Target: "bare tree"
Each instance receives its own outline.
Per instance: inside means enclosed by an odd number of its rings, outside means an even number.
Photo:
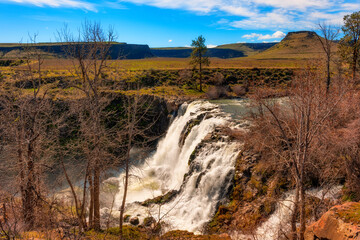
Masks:
[[[124,179],[124,188],[121,206],[120,207],[120,217],[119,221],[120,233],[120,239],[123,239],[123,233],[122,229],[123,225],[123,218],[125,210],[130,174],[130,168],[132,164],[130,156],[130,152],[133,147],[148,147],[148,144],[155,141],[160,136],[152,132],[152,129],[159,119],[160,115],[153,112],[154,101],[154,97],[150,96],[140,95],[138,90],[135,95],[129,96],[124,96],[125,100],[125,120],[119,123],[122,125],[123,131],[117,132],[117,137],[116,139],[119,145],[123,145],[125,154],[118,160],[124,163],[125,176]]]
[[[280,106],[276,101],[262,98],[261,93],[257,98],[257,102],[260,110],[258,115],[262,120],[260,127],[268,126],[266,136],[261,140],[266,147],[270,150],[275,159],[280,159],[290,170],[294,179],[295,187],[294,208],[291,221],[291,238],[294,240],[298,239],[304,240],[306,221],[305,209],[306,199],[305,188],[306,177],[311,166],[314,162],[316,153],[315,142],[321,139],[322,134],[328,126],[329,120],[336,109],[342,95],[342,90],[332,92],[332,102],[327,101],[327,97],[323,90],[325,86],[322,83],[319,73],[309,67],[301,72],[296,77],[293,82],[293,86],[290,92],[289,99]],[[300,229],[298,234],[297,230],[296,221],[298,212],[300,215]]]
[[[43,177],[46,170],[51,169],[51,158],[53,146],[53,141],[56,136],[52,127],[55,124],[53,116],[53,102],[48,97],[48,88],[43,86],[43,73],[41,67],[43,63],[43,53],[36,48],[36,35],[31,39],[31,43],[24,45],[23,49],[26,68],[22,73],[18,75],[18,87],[8,85],[8,83],[2,83],[0,95],[0,117],[2,138],[3,138],[1,155],[8,168],[4,170],[14,174],[10,177],[14,180],[15,185],[19,187],[19,192],[21,197],[23,218],[25,225],[25,229],[32,229],[36,226],[37,213],[41,207],[43,197],[46,193],[44,192]],[[30,83],[30,92],[25,90],[25,86]],[[1,173],[2,176],[11,175]]]
[[[101,90],[104,84],[104,76],[110,52],[110,48],[116,37],[111,26],[108,31],[104,31],[100,23],[85,21],[76,36],[70,33],[66,25],[62,30],[58,32],[59,39],[63,44],[64,49],[67,56],[72,62],[72,68],[68,71],[73,75],[75,83],[74,87],[80,90],[83,95],[79,101],[74,101],[71,107],[72,111],[76,116],[79,122],[78,139],[80,142],[77,146],[81,152],[81,156],[86,163],[83,183],[82,200],[78,197],[74,188],[70,182],[70,178],[67,177],[68,182],[71,187],[77,210],[77,214],[82,223],[82,228],[86,229],[85,209],[86,195],[88,189],[90,193],[89,223],[92,228],[100,231],[100,191],[101,175],[106,168],[109,162],[107,147],[108,138],[106,126],[107,113],[105,109],[112,99],[105,93]]]
[[[334,49],[336,45],[335,41],[339,35],[340,29],[341,28],[331,25],[330,25],[324,22],[325,23],[319,23],[318,26],[318,30],[320,31],[321,37],[317,34],[315,34],[320,42],[324,52],[326,56],[326,69],[327,77],[326,86],[326,90],[328,93],[330,87],[331,81],[331,75],[330,66],[332,59],[332,58],[335,53]]]

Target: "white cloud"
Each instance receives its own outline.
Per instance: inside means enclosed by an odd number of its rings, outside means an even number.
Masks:
[[[293,25],[293,17],[285,13],[287,13],[287,12],[283,10],[275,10],[277,11],[270,12],[256,16],[256,17],[246,19],[238,21],[234,21],[230,24],[236,28],[251,29],[275,29],[284,28],[284,26],[289,26]]]
[[[271,35],[269,34],[264,35],[262,34],[253,33],[244,35],[243,38],[250,39],[258,38],[256,39],[259,40],[263,40],[276,39],[283,38],[287,35],[285,33],[280,31],[277,31]]]
[[[214,48],[218,46],[216,45],[214,45],[210,44],[206,46],[208,47],[206,48]]]
[[[218,22],[217,20],[217,24],[228,24],[229,22],[229,20],[227,19],[222,18],[222,20],[221,18]]]
[[[147,5],[161,8],[174,9],[179,9],[204,14],[214,14],[219,13],[223,18],[216,23],[220,28],[229,30],[236,29],[265,29],[296,30],[313,29],[316,23],[323,19],[329,20],[332,24],[339,22],[342,17],[344,12],[349,11],[353,11],[360,8],[360,4],[351,0],[175,0],[121,0],[121,2],[127,2],[142,5]],[[238,16],[240,20],[228,20],[226,16]],[[317,16],[315,13],[319,13]]]
[[[285,33],[280,31],[276,31],[273,35],[272,33],[272,38],[283,38],[287,35]]]
[[[120,10],[123,9],[127,9],[126,7],[118,2],[105,1],[103,4],[103,5],[112,9],[116,9]]]
[[[321,20],[325,20],[332,24],[341,22],[343,14],[348,14],[360,8],[360,4],[352,0],[101,0],[103,7],[115,8],[122,9],[124,3],[130,3],[168,9],[177,9],[189,11],[202,14],[217,14],[222,17],[216,24],[222,28],[230,30],[235,29],[261,29],[284,30],[289,29],[294,30],[313,29],[315,24]],[[91,11],[95,11],[100,4],[95,4],[89,0],[0,0],[0,2],[10,2],[22,4],[30,4],[42,7],[46,6],[53,7],[67,7],[84,9]],[[233,19],[234,16],[239,17],[239,19]]]
[[[250,33],[252,34],[248,34],[241,36],[244,38],[248,39],[257,38],[261,36],[263,34]]]
[[[170,43],[174,40],[169,39],[171,40],[168,40],[169,44]]]
[[[330,24],[336,25],[340,25],[343,23],[343,19],[344,15],[350,14],[352,12],[341,12],[334,14],[321,12],[319,11],[313,11],[308,14],[308,19],[314,22],[314,24],[316,24],[321,21],[324,21]]]
[[[286,9],[289,10],[301,10],[303,11],[308,8],[319,8],[324,9],[330,7],[333,3],[329,0],[252,0],[256,3],[261,5],[265,5],[273,7]]]
[[[83,1],[73,0],[2,0],[2,2],[10,2],[22,4],[27,4],[34,5],[40,7],[48,6],[51,7],[56,8],[61,7],[76,8],[83,9],[91,11],[96,11],[95,5],[91,3]]]
[[[253,10],[252,12],[248,7],[240,6],[236,6],[238,7],[224,5],[219,7],[219,10],[226,12],[232,15],[239,16],[252,17],[256,16],[256,14]]]
[[[355,11],[356,9],[360,9],[360,4],[358,3],[343,3],[345,4],[341,4],[341,8],[346,11]]]
[[[248,0],[244,1],[234,0],[176,0],[178,1],[170,0],[121,0],[124,2],[131,2],[131,3],[148,5],[163,8],[176,9],[180,9],[200,12],[207,13],[214,11],[222,11],[228,13],[232,15],[243,16],[252,16],[256,15],[258,11],[257,7],[268,6],[275,8],[291,10],[297,10],[304,11],[309,8],[316,8],[323,9],[328,8],[338,3],[334,0],[290,0],[286,1],[282,0]]]
[[[137,4],[141,4],[153,6],[161,8],[176,9],[180,9],[193,11],[205,13],[208,13],[214,10],[223,0],[180,0],[176,1],[170,0],[123,0],[123,2],[129,2]]]

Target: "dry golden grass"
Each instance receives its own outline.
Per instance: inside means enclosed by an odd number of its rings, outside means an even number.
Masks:
[[[228,59],[210,58],[211,63],[209,68],[255,68],[253,67],[262,68],[297,68],[301,65],[302,61],[300,60],[285,59],[277,60],[259,60],[251,58],[240,58]],[[170,58],[154,58],[150,59],[130,60],[120,60],[112,62],[112,66],[122,69],[132,70],[164,69],[162,70],[180,69],[191,68],[189,64],[190,59]]]
[[[211,63],[209,68],[280,68],[298,68],[303,64],[305,60],[299,59],[260,59],[245,57],[246,58],[223,59],[215,58],[211,58]],[[151,69],[162,70],[171,70],[191,68],[189,64],[190,59],[172,58],[151,58],[147,59],[125,60],[112,60],[109,65],[111,69],[126,70],[147,70]],[[44,71],[51,71],[61,75],[68,74],[68,70],[73,69],[72,61],[67,59],[46,59],[42,67]],[[20,65],[22,66],[10,67],[14,70],[26,70],[26,65]],[[6,69],[0,66],[0,70]],[[11,68],[5,67],[8,71]]]

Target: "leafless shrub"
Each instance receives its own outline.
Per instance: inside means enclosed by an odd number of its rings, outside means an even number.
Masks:
[[[232,91],[237,95],[235,96],[244,96],[246,94],[246,90],[245,87],[244,87],[240,85],[235,85],[231,87]]]
[[[178,80],[177,79],[179,85],[182,85],[191,83],[192,79],[192,75],[193,75],[192,71],[188,69],[184,69],[179,71],[179,75]]]
[[[217,99],[223,97],[227,97],[227,92],[225,88],[220,86],[211,86],[206,93],[207,98],[212,99]]]
[[[222,86],[224,84],[225,80],[224,75],[219,72],[215,72],[215,74],[209,79],[209,83],[214,85],[217,86]]]

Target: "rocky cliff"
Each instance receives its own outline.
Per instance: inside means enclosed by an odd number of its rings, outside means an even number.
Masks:
[[[351,239],[356,240],[360,240],[360,203],[356,202],[349,202],[342,205],[338,205],[333,207],[327,212],[316,222],[311,225],[307,228],[306,233],[305,240],[349,240]]]
[[[148,45],[133,44],[119,43],[115,43],[111,45],[109,54],[112,59],[141,59],[154,57],[154,56],[150,49]],[[62,57],[66,56],[65,50],[68,44],[54,43],[55,44],[49,44],[35,45],[36,48],[51,56]],[[18,57],[19,53],[15,54],[16,50],[21,52],[24,49],[23,46],[18,45],[10,46],[0,46],[0,52],[5,54],[4,58],[9,58]]]

